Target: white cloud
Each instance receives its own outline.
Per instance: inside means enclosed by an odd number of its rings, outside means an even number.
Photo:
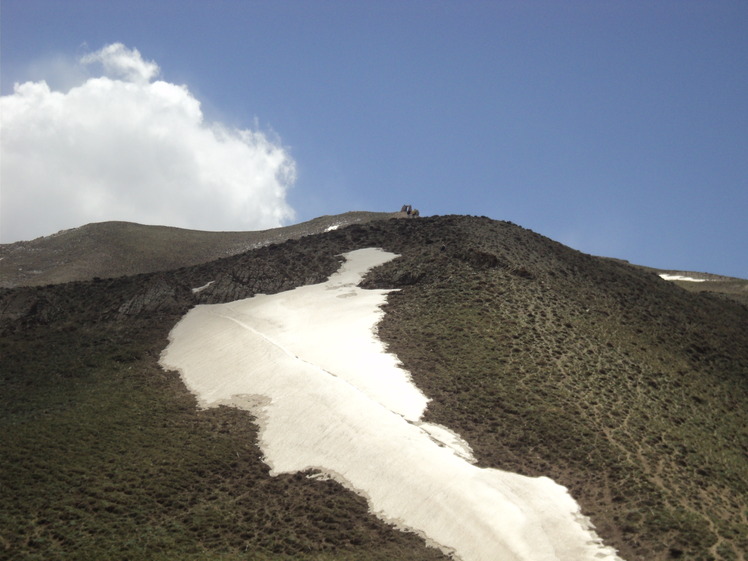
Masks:
[[[160,70],[155,62],[144,61],[137,49],[128,50],[122,43],[114,43],[103,48],[99,51],[87,55],[81,58],[82,64],[101,63],[106,73],[137,83],[148,83],[159,74]]]
[[[286,150],[259,131],[234,129],[221,124],[205,122],[200,105],[185,86],[153,80],[160,72],[157,63],[144,61],[139,52],[115,43],[81,59],[81,64],[101,63],[105,76],[91,78],[66,92],[54,91],[44,81],[15,84],[14,93],[0,98],[0,241],[6,243],[20,239],[28,239],[96,221],[119,220],[211,230],[235,230],[262,229],[281,225],[294,217],[285,194],[295,180],[295,163]]]

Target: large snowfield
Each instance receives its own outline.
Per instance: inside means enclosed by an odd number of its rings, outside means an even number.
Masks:
[[[415,533],[463,561],[599,561],[620,559],[614,550],[603,545],[567,490],[546,477],[532,478],[502,471],[475,467],[469,445],[447,428],[421,422],[429,400],[414,384],[395,356],[387,353],[375,330],[389,291],[360,289],[357,285],[368,270],[398,256],[371,248],[345,254],[346,262],[327,282],[272,295],[264,295],[225,304],[196,306],[175,327],[161,359],[162,367],[179,371],[184,381],[205,408],[226,403],[255,413],[261,428],[259,444],[272,475],[308,470],[333,479],[367,499],[371,511],[382,519]]]

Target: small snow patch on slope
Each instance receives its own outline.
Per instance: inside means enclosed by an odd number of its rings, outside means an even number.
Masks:
[[[493,469],[476,468],[469,445],[450,429],[421,422],[428,401],[393,354],[388,354],[374,334],[388,290],[362,290],[358,285],[366,271],[397,256],[375,248],[346,253],[346,262],[327,282],[273,295],[261,295],[228,304],[195,306],[174,328],[160,362],[166,368],[177,369],[203,406],[228,404],[249,409],[257,415],[260,428],[259,444],[273,475],[311,470],[332,478],[366,498],[373,513],[384,520],[413,531],[462,561],[587,561],[619,560],[614,550],[603,545],[567,490],[546,477],[532,478]]]
[[[681,281],[700,282],[706,282],[708,279],[700,278],[695,278],[687,276],[680,275],[674,274],[663,273],[659,275],[662,279],[671,281],[675,281],[677,280]]]
[[[209,281],[209,282],[202,286],[195,288],[191,289],[193,293],[197,293],[201,292],[211,286],[215,281]]]

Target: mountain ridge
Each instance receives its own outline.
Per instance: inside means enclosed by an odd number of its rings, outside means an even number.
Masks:
[[[400,213],[354,211],[343,214],[323,216],[295,225],[258,231],[213,232],[119,221],[93,223],[32,240],[0,245],[0,287],[11,288],[17,286],[38,286],[90,279],[95,277],[106,278],[167,270],[207,262],[222,256],[232,255],[274,243],[323,232],[327,229],[378,219],[390,218]]]
[[[252,419],[235,411],[198,412],[176,375],[160,371],[156,363],[172,325],[193,305],[228,301],[320,282],[337,269],[341,253],[363,247],[381,247],[402,256],[370,273],[361,286],[400,289],[390,295],[378,333],[430,399],[426,419],[452,428],[470,443],[480,464],[530,475],[548,475],[570,489],[603,538],[627,559],[744,559],[746,526],[739,497],[746,497],[746,374],[748,370],[748,307],[710,294],[692,294],[652,273],[612,260],[586,255],[513,224],[474,217],[448,216],[407,220],[377,220],[291,240],[181,269],[116,278],[0,290],[0,339],[3,361],[4,487],[15,492],[5,497],[4,542],[31,555],[63,558],[64,551],[136,551],[118,536],[143,516],[133,494],[160,514],[143,526],[155,537],[151,559],[160,551],[195,552],[195,539],[206,546],[201,558],[241,558],[242,547],[253,551],[253,559],[333,559],[440,558],[371,520],[359,500],[332,484],[307,481],[304,477],[268,478],[252,441]],[[108,414],[116,416],[119,426],[104,421],[106,442],[92,459],[90,438],[77,443],[68,434],[95,434]],[[138,485],[154,486],[138,474],[144,470],[173,495],[156,502],[131,490]],[[70,448],[52,451],[40,464],[22,453],[55,440]],[[80,525],[79,537],[64,536],[65,512],[74,514]],[[210,492],[216,482],[246,498],[232,503],[229,494]],[[222,468],[236,452],[243,475]],[[87,479],[72,490],[64,485],[82,473]],[[135,467],[120,466],[123,446]],[[187,473],[177,467],[181,460],[197,468]],[[71,448],[91,466],[71,460]],[[44,544],[35,543],[35,535],[49,536]],[[246,488],[257,494],[257,502],[246,497]],[[106,517],[111,506],[120,517]],[[37,511],[36,523],[25,522]]]
[[[261,231],[218,232],[139,224],[119,221],[93,223],[32,240],[0,245],[0,288],[11,288],[19,286],[39,286],[99,278],[107,278],[167,270],[207,262],[222,256],[232,255],[267,245],[318,233],[352,224],[406,217],[402,212],[381,212],[351,211],[343,214],[323,216],[298,224]],[[608,257],[602,257],[661,275],[676,275],[672,281],[688,291],[713,293],[748,305],[748,280],[709,273],[665,269],[633,264],[625,260]]]

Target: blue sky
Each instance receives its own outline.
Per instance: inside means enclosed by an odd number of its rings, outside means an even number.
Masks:
[[[243,159],[268,168],[292,164],[294,173],[279,184],[266,177],[248,201],[233,193],[225,199],[237,208],[264,204],[265,227],[273,220],[286,224],[350,210],[391,211],[409,202],[426,214],[471,214],[512,221],[582,251],[657,267],[702,271],[748,278],[748,2],[740,1],[392,1],[368,2],[330,1],[77,1],[1,0],[0,85],[4,99],[14,96],[14,83],[46,81],[52,90],[66,91],[97,75],[91,63],[81,67],[80,59],[118,42],[159,67],[158,80],[185,87],[199,104],[205,123],[218,123],[227,130],[258,132]],[[9,171],[2,176],[3,221],[36,222],[30,206],[7,194],[27,180]],[[156,212],[157,187],[148,187],[151,213],[95,216],[96,220],[119,219],[202,228],[202,223],[182,222]],[[21,116],[15,126],[3,123],[5,159],[10,170],[20,137],[12,131],[29,129]],[[32,235],[44,235],[83,224],[57,222],[49,210]],[[227,226],[209,229],[239,229],[228,212],[213,211]],[[270,163],[263,155],[274,149],[279,156]],[[179,216],[191,216],[186,202]],[[16,241],[6,232],[1,242]]]

